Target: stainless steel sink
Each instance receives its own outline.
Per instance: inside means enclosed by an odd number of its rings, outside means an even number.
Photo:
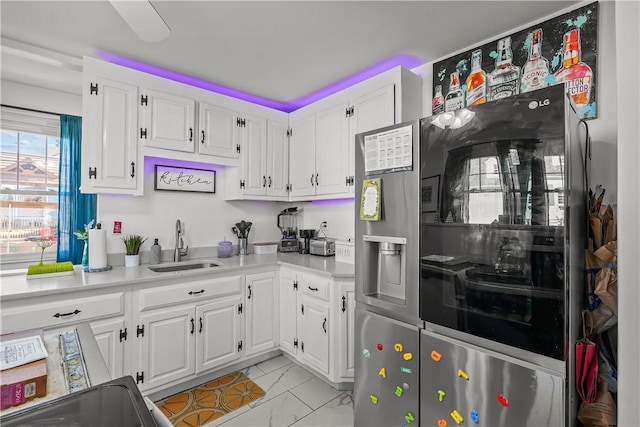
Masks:
[[[153,266],[147,267],[151,270],[155,272],[172,272],[189,270],[216,267],[220,265],[215,263],[209,262],[205,262],[203,263],[198,263],[178,264],[162,266]]]

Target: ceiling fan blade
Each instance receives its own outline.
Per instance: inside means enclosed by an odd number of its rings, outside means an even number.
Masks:
[[[148,0],[108,0],[114,8],[142,41],[149,42],[158,42],[166,38],[170,33],[170,29]]]

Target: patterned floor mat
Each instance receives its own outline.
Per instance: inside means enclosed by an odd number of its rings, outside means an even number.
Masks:
[[[176,427],[199,427],[264,396],[265,392],[243,373],[237,371],[200,385],[155,403]]]

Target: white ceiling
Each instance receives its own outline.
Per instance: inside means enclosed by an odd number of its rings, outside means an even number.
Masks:
[[[283,102],[301,97],[395,55],[410,54],[428,62],[574,5],[578,1],[373,1],[150,1],[172,32],[162,42],[142,42],[108,1],[20,1],[0,0],[2,48],[1,78],[81,94],[79,75],[82,55],[96,56],[98,51],[104,51],[187,74],[253,94]]]

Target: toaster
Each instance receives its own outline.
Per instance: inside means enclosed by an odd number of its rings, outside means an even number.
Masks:
[[[335,239],[329,238],[311,238],[309,245],[309,252],[311,255],[328,256],[335,256]]]

